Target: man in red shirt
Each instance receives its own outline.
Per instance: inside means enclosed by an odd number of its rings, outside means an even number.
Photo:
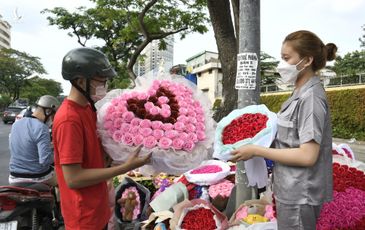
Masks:
[[[94,104],[107,91],[107,80],[116,76],[116,73],[105,55],[101,52],[95,49],[89,48],[77,48],[68,52],[63,59],[62,68],[62,75],[65,80],[69,80],[73,86],[68,96],[63,102],[54,119],[53,128],[53,137],[55,161],[55,165],[61,197],[61,205],[66,229],[76,230],[80,229],[100,230],[105,228],[110,217],[110,209],[108,205],[108,193],[106,181],[115,176],[122,174],[139,167],[149,162],[151,155],[143,157],[138,157],[139,147],[135,152],[125,163],[117,166],[106,168],[104,166],[104,152],[96,131],[96,110]]]

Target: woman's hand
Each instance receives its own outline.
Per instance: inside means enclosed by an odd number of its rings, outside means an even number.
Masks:
[[[245,161],[250,159],[254,156],[255,150],[254,151],[255,146],[253,145],[244,145],[237,149],[232,151],[231,153],[232,157],[229,161],[235,162],[235,163],[241,160]]]

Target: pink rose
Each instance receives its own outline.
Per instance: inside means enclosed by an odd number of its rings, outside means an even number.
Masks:
[[[144,107],[147,111],[154,107],[154,104],[151,102],[146,102],[144,105]]]
[[[152,128],[155,129],[160,129],[162,127],[163,123],[160,121],[152,121],[151,124]]]
[[[130,133],[133,134],[139,134],[139,131],[140,127],[138,126],[132,126],[130,130]]]
[[[162,104],[161,107],[163,109],[171,110],[170,106],[167,104]]]
[[[183,146],[184,142],[184,140],[180,138],[175,138],[174,140],[173,138],[172,147],[176,150],[181,150]]]
[[[168,130],[172,130],[174,127],[174,125],[170,123],[165,123],[162,125],[162,129],[166,131]]]
[[[204,122],[205,120],[205,118],[203,114],[198,114],[200,115],[196,116],[197,121],[200,122]]]
[[[179,135],[178,135],[181,139],[185,141],[186,140],[188,139],[188,134],[185,132],[179,132]]]
[[[194,105],[194,110],[197,114],[198,116],[198,114],[203,115],[204,115],[204,112],[202,107],[195,107]]]
[[[122,140],[123,133],[120,131],[115,131],[112,136],[113,140],[118,143]]]
[[[140,118],[133,118],[130,123],[131,123],[132,126],[138,126],[140,124],[141,120]]]
[[[155,115],[159,114],[161,109],[159,107],[155,106],[153,107],[148,110],[150,114]]]
[[[196,114],[193,109],[189,109],[188,111],[188,115],[191,117],[196,117]]]
[[[130,146],[134,145],[133,144],[133,135],[129,133],[124,133],[123,137],[122,135],[122,140],[123,144]]]
[[[184,115],[185,115],[189,112],[188,111],[186,108],[182,107],[180,107],[179,110],[179,114]]]
[[[140,128],[139,131],[139,133],[145,137],[152,135],[153,132],[151,128]]]
[[[122,113],[126,112],[127,111],[128,111],[126,107],[123,105],[119,105],[116,107],[116,111]]]
[[[115,112],[115,108],[113,106],[109,106],[106,111],[107,114],[111,114],[111,113]]]
[[[156,129],[154,130],[153,131],[153,135],[157,140],[158,138],[158,140],[164,136],[164,131],[160,129]]]
[[[118,118],[122,118],[123,117],[123,113],[121,112],[116,112],[118,111],[114,112],[112,115],[114,120],[115,119]]]
[[[171,146],[172,142],[172,140],[166,137],[163,137],[159,140],[158,145],[159,147],[163,149],[167,149]]]
[[[122,123],[121,126],[120,130],[125,133],[126,133],[130,132],[130,128],[131,128],[130,124],[126,123]]]
[[[143,143],[144,137],[140,134],[135,134],[137,135],[133,135],[133,142],[135,146],[137,146]]]
[[[206,130],[205,129],[205,124],[202,122],[198,122],[196,125],[196,129],[202,131]]]
[[[156,90],[154,89],[149,89],[147,93],[148,93],[149,96],[152,96],[156,94]]]
[[[106,129],[109,129],[113,127],[113,122],[109,120],[108,120],[106,121],[105,121],[103,126],[105,130]]]
[[[158,101],[160,105],[165,104],[166,104],[170,101],[169,100],[166,96],[160,96],[159,98],[158,96]]]
[[[185,124],[185,128],[187,132],[195,132],[196,128],[195,125],[191,124],[187,124],[186,126]]]
[[[111,112],[113,111],[108,111],[110,109],[115,106],[117,106],[119,102],[119,98],[115,98],[111,100],[111,105],[113,106],[109,106],[107,111],[107,112]]]
[[[170,81],[166,80],[162,80],[160,85],[165,88],[168,88],[170,85],[171,84]]]
[[[204,131],[199,130],[198,129],[196,133],[198,141],[202,141],[205,140],[206,136]]]
[[[195,144],[198,140],[197,135],[194,133],[188,133],[188,134],[187,140],[190,140],[194,142]]]
[[[151,121],[146,119],[142,119],[144,120],[141,120],[140,125],[141,128],[150,128],[151,126]]]
[[[122,118],[116,118],[115,120],[114,118],[113,126],[114,128],[119,129],[121,126],[123,122]]]
[[[144,100],[148,98],[146,97],[148,97],[146,93],[141,93],[137,95],[137,98],[140,100]]]
[[[199,101],[194,101],[193,104],[194,107],[201,107],[201,105]]]
[[[104,116],[104,121],[109,120],[109,121],[113,120],[114,116],[113,117],[113,113],[106,113],[105,118]]]
[[[183,150],[188,151],[186,152],[191,152],[195,146],[194,142],[191,140],[186,140],[183,146]]]
[[[143,144],[145,147],[150,149],[155,147],[157,143],[157,139],[156,141],[155,137],[151,136],[149,136],[145,138],[144,137]]]
[[[189,105],[184,101],[179,101],[178,103],[180,107],[181,108],[185,108]]]
[[[162,117],[166,118],[170,116],[171,114],[171,110],[169,109],[161,109],[160,113],[162,116]]]
[[[178,131],[184,131],[185,127],[185,124],[183,122],[177,121],[179,122],[174,123],[174,129]]]
[[[179,133],[175,130],[168,130],[165,132],[165,136],[170,139],[172,139],[176,137]]]
[[[194,117],[189,117],[189,119],[188,119],[191,124],[196,124],[197,123],[197,119]]]
[[[177,117],[177,121],[184,122],[182,123],[187,123],[188,122],[188,118],[184,115],[180,115]]]
[[[125,120],[123,121],[129,122],[135,117],[134,113],[129,111],[123,113],[122,118]]]

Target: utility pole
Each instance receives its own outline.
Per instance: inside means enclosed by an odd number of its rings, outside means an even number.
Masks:
[[[239,109],[250,105],[259,104],[260,84],[260,62],[259,64],[260,56],[260,0],[240,0],[240,4],[239,8],[240,12],[239,19],[239,50],[237,58],[237,68],[236,83],[235,87],[238,91],[238,95],[237,108]],[[246,200],[254,199],[258,190],[248,186],[248,180],[245,171],[244,161],[237,162],[236,179],[236,201],[235,205],[236,209]]]

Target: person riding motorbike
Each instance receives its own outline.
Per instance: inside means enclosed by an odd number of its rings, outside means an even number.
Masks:
[[[13,124],[9,140],[10,155],[9,172],[10,170],[9,181],[10,184],[25,183],[35,183],[42,182],[54,186],[57,184],[56,175],[52,165],[54,160],[51,139],[49,130],[56,112],[60,104],[59,100],[52,96],[48,95],[43,95],[36,101],[36,108],[30,117],[25,117]]]

